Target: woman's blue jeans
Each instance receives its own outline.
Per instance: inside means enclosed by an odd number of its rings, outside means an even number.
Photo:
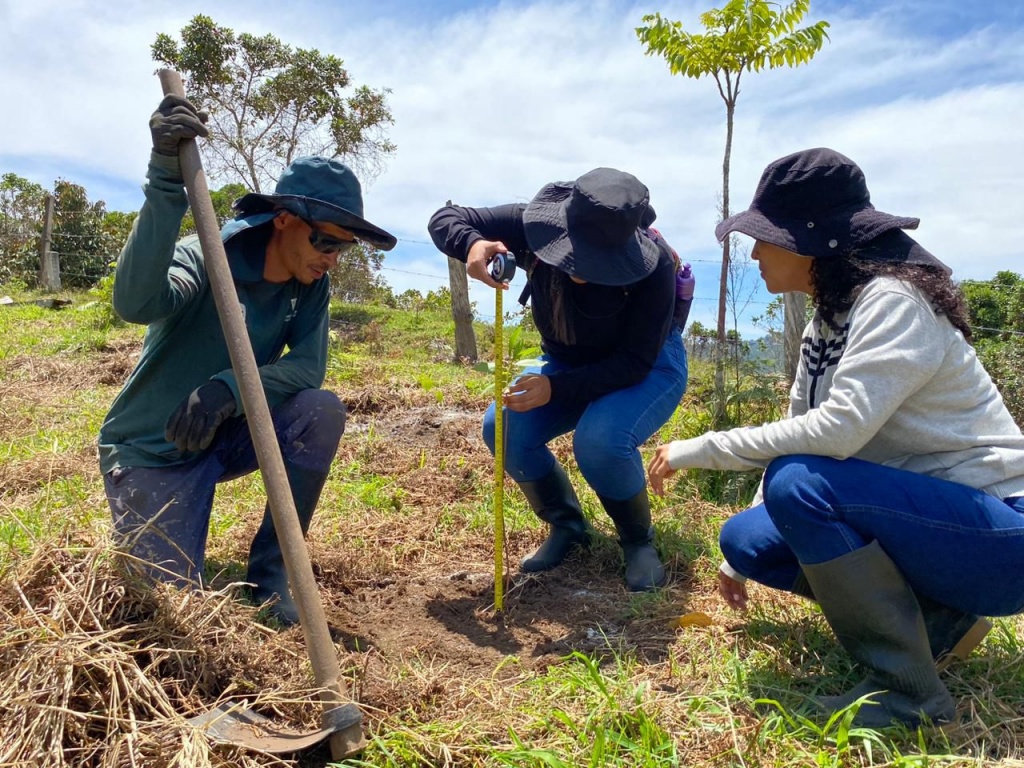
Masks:
[[[796,455],[774,459],[765,471],[763,503],[729,518],[721,530],[720,543],[725,558],[738,573],[777,589],[792,590],[802,564],[817,564],[830,561],[877,540],[917,594],[967,613],[992,616],[1011,615],[1024,609],[1024,496],[1001,500],[968,486],[856,459],[839,460],[820,456]]]
[[[568,406],[552,402],[522,414],[505,409],[504,436],[504,460],[508,474],[518,483],[540,480],[551,472],[556,460],[546,443],[558,436],[573,431],[573,450],[579,469],[588,483],[598,495],[615,500],[631,499],[645,487],[645,474],[639,447],[671,417],[686,389],[687,363],[680,332],[672,330],[664,344],[649,374],[639,384],[610,393],[587,404]],[[484,416],[483,437],[490,450],[494,454],[495,408],[493,402]],[[527,369],[524,373],[552,374],[569,368],[556,360],[545,356],[542,366]]]

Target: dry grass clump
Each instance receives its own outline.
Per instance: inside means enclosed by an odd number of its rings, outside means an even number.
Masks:
[[[39,546],[33,555],[6,573],[0,587],[0,694],[0,765],[28,766],[167,767],[284,765],[279,759],[222,747],[214,748],[186,719],[226,701],[244,701],[283,725],[310,725],[318,715],[315,695],[301,689],[310,686],[296,632],[278,634],[252,622],[256,611],[233,600],[233,586],[217,592],[180,591],[162,586],[151,590],[132,578],[121,556],[113,551],[64,541],[55,546]]]
[[[95,458],[95,447],[91,445],[83,447],[75,453],[54,450],[41,451],[21,460],[11,460],[0,463],[0,498],[33,491],[47,486],[58,479],[84,475],[91,479],[99,474]]]

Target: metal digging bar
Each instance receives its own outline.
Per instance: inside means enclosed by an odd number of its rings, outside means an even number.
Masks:
[[[361,729],[362,713],[348,696],[302,534],[269,409],[237,297],[196,142],[189,140],[181,142],[179,152],[181,167],[218,312],[249,425],[259,465],[268,494],[269,504],[283,555],[287,576],[297,607],[323,709],[321,730],[310,733],[296,733],[273,728],[268,718],[240,707],[222,706],[191,719],[213,739],[266,752],[287,753],[301,751],[329,737],[332,759],[339,760],[361,751],[367,745]],[[175,70],[163,69],[158,72],[164,94],[185,97],[181,76]]]

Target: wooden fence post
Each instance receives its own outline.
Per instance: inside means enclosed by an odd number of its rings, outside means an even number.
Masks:
[[[449,257],[448,262],[450,289],[452,300],[452,314],[455,325],[455,361],[463,361],[476,362],[478,358],[475,336],[472,323],[473,319],[469,298],[468,279],[464,263]]]
[[[473,319],[469,295],[468,280],[465,264],[455,259],[448,258],[449,281],[452,306],[452,314],[455,326],[455,348],[454,361],[459,362],[477,362],[478,356],[475,335],[472,324]],[[445,205],[452,205],[450,199]]]
[[[799,359],[803,331],[806,325],[806,294],[799,292],[788,292],[783,294],[784,298],[784,359],[785,371],[789,382],[791,383],[796,374],[797,366]]]
[[[46,193],[43,226],[39,247],[40,263],[39,282],[42,289],[49,292],[56,292],[61,290],[59,255],[50,249],[54,211],[54,200],[53,195]]]

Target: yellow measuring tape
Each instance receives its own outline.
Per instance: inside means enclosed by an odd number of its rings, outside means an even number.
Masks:
[[[494,522],[494,579],[495,607],[497,611],[503,611],[504,583],[503,566],[504,534],[503,504],[504,494],[504,485],[505,411],[502,400],[505,386],[505,380],[503,338],[503,287],[496,288],[495,309],[494,381],[495,403],[495,462],[493,500]],[[495,254],[490,264],[490,273],[493,279],[506,283],[510,282],[515,273],[516,263],[513,253]]]
[[[495,312],[494,384],[495,400],[495,462],[493,500],[494,522],[494,579],[495,607],[498,612],[503,610],[504,583],[503,572],[504,525],[503,514],[504,466],[504,427],[505,413],[502,400],[504,389],[504,373],[502,289],[496,289]]]

